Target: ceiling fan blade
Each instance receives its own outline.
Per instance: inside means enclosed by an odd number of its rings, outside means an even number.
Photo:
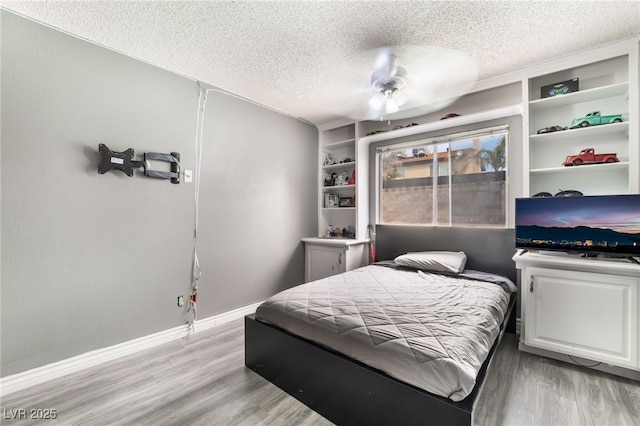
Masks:
[[[407,83],[402,89],[406,94],[408,100],[397,113],[387,114],[384,107],[376,109],[370,107],[369,101],[376,93],[369,84],[365,90],[359,90],[354,100],[359,104],[344,115],[360,120],[392,120],[412,117],[443,109],[468,92],[473,88],[478,76],[477,68],[473,60],[465,54],[456,50],[432,46],[401,45],[364,51],[355,66],[354,75],[365,74],[367,65],[372,79],[380,78],[386,72],[389,79],[400,78]],[[371,58],[375,58],[372,70]],[[361,83],[361,87],[367,84],[366,80]]]

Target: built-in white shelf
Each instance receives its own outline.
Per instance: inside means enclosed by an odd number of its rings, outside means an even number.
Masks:
[[[351,162],[342,163],[338,163],[330,165],[322,166],[323,171],[328,171],[338,169],[349,169],[355,167],[355,161],[351,161]]]
[[[438,130],[457,127],[463,125],[477,123],[510,116],[522,114],[522,105],[511,106],[484,111],[460,116],[434,122],[417,125],[361,137],[358,141],[367,145],[374,142],[382,141],[406,136],[410,136]]]
[[[348,139],[335,142],[328,143],[323,145],[323,151],[327,151],[344,148],[348,147],[353,146],[355,142],[355,138],[352,138]]]
[[[355,210],[355,207],[323,207],[322,210],[327,211],[342,211]]]
[[[594,136],[619,134],[628,136],[629,128],[629,121],[607,124],[603,125],[591,126],[583,128],[563,130],[549,133],[537,134],[530,135],[530,143],[537,143],[547,141],[557,141],[568,140],[583,137],[589,137]]]
[[[636,40],[624,48],[625,53],[610,52],[611,56],[581,62],[551,72],[531,77],[528,82],[530,100],[526,104],[528,108],[528,133],[525,137],[525,164],[529,164],[529,170],[524,169],[525,196],[559,187],[577,190],[586,195],[635,193],[638,189],[638,149],[637,78],[638,45]],[[622,115],[624,122],[605,124],[533,135],[538,128],[556,123],[569,123],[589,112],[602,109],[605,115],[616,113]],[[594,164],[569,167],[561,165],[567,155],[577,155],[583,148],[595,148],[597,154],[616,153],[621,161],[616,163]],[[573,78],[580,78],[581,87],[580,91],[544,98],[538,98],[542,87],[556,81],[562,81]]]
[[[629,82],[623,82],[594,88],[541,99],[534,100],[529,102],[530,110],[533,111],[558,107],[586,102],[618,96],[628,95],[629,89]]]
[[[609,171],[617,169],[629,169],[629,162],[619,162],[615,163],[588,164],[577,166],[566,166],[547,168],[531,169],[530,174],[555,173],[591,173],[599,171]]]
[[[341,185],[327,186],[323,186],[322,189],[324,192],[333,190],[350,189],[355,189],[356,185],[355,184],[351,184],[349,185]]]

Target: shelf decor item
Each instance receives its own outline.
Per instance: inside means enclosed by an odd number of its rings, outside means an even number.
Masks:
[[[336,176],[335,181],[335,186],[338,186],[347,185],[349,180],[349,173],[348,175],[347,171]]]
[[[623,121],[623,117],[622,114],[617,114],[605,116],[601,115],[601,111],[594,111],[587,114],[583,117],[575,118],[572,123],[570,129],[582,128],[585,127],[599,125],[614,123],[619,123]]]
[[[352,197],[344,197],[339,199],[339,207],[355,207],[354,200]]]
[[[328,153],[325,158],[324,162],[324,166],[328,166],[331,165],[336,164],[336,162],[332,154],[330,153]]]
[[[541,87],[541,98],[546,98],[569,93],[579,91],[579,81],[578,77],[573,79],[564,81]]]
[[[325,208],[335,208],[339,207],[340,198],[337,194],[331,193],[325,193],[325,202],[324,204]]]
[[[556,126],[547,127],[540,129],[537,132],[537,134],[551,133],[553,132],[565,130],[568,130],[568,127],[563,127],[558,125],[554,125]]]
[[[324,186],[326,187],[331,186],[335,186],[336,184],[337,173],[331,173],[331,176],[327,177],[325,176],[324,182]]]
[[[579,154],[575,155],[571,155],[567,156],[566,160],[562,164],[565,166],[577,166],[585,164],[591,164],[610,163],[619,162],[619,160],[616,153],[596,154],[594,148],[584,148]]]

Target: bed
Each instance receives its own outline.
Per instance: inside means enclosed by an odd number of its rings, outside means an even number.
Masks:
[[[467,379],[460,392],[442,389],[438,381],[433,389],[429,388],[428,382],[412,381],[417,371],[415,365],[401,373],[386,365],[376,365],[375,360],[358,358],[359,354],[340,347],[336,350],[328,348],[329,343],[317,337],[303,338],[298,336],[298,330],[288,331],[275,324],[279,320],[269,316],[267,307],[258,308],[263,320],[256,320],[255,314],[245,317],[245,364],[250,368],[334,423],[354,425],[395,424],[429,424],[472,425],[473,411],[497,345],[505,331],[515,329],[515,293],[511,293],[501,305],[498,323],[486,328],[496,328],[489,337],[478,338],[489,339],[486,352],[475,367],[471,384]],[[505,229],[470,229],[399,226],[376,226],[376,242],[377,260],[391,260],[404,253],[434,250],[455,252],[462,251],[466,254],[466,269],[478,270],[500,275],[516,283],[516,273],[512,258],[515,252],[513,230]],[[300,287],[321,289],[335,282],[356,277],[361,281],[384,281],[395,273],[383,266],[374,265],[338,276]],[[429,362],[428,374],[435,376],[458,375],[447,371],[446,365]],[[401,279],[411,286],[416,284],[421,278],[408,275]],[[401,300],[400,307],[408,302]],[[388,354],[376,357],[389,358]]]

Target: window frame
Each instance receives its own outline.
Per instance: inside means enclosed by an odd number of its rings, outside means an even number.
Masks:
[[[382,189],[381,152],[414,149],[446,143],[452,143],[480,137],[500,135],[505,135],[505,151],[504,156],[506,164],[505,170],[504,217],[504,222],[499,225],[484,224],[479,226],[498,228],[509,228],[511,221],[510,207],[511,203],[510,196],[510,191],[512,175],[510,171],[512,167],[511,144],[514,143],[513,132],[518,129],[512,129],[510,120],[500,120],[500,123],[476,123],[473,127],[465,129],[448,128],[446,133],[434,136],[430,136],[426,134],[416,135],[411,140],[395,140],[391,139],[371,147],[374,159],[372,163],[373,169],[372,183],[374,182],[372,197],[373,219],[375,224],[381,224],[382,215],[381,194]],[[453,210],[451,209],[452,189],[449,184],[449,206],[447,210],[448,224],[438,224],[438,215],[444,212],[437,212],[437,191],[433,190],[433,199],[431,203],[433,210],[433,221],[429,223],[416,223],[411,225],[421,226],[454,227],[466,227],[475,225],[453,224],[452,220]],[[447,164],[448,172],[445,176],[451,180],[451,156],[449,155]],[[436,189],[439,175],[433,176]],[[430,167],[437,165],[435,157],[434,162]]]

